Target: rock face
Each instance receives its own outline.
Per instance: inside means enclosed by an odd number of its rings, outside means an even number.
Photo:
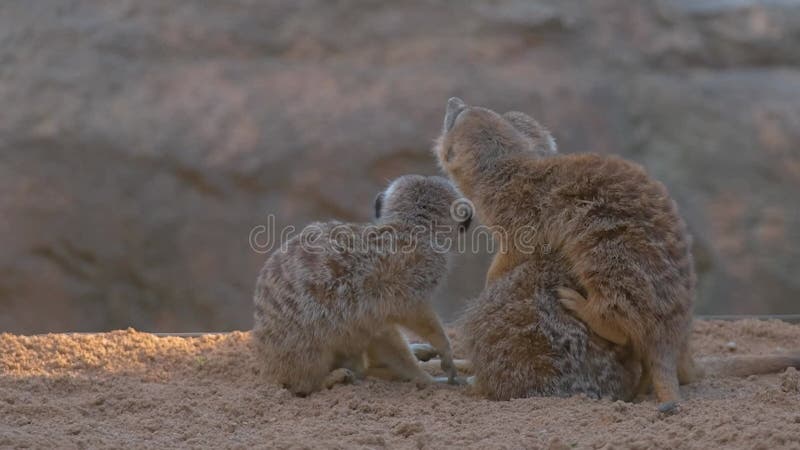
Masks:
[[[270,229],[327,219],[369,221],[373,197],[389,179],[404,173],[437,173],[429,148],[441,125],[445,100],[453,94],[497,110],[519,109],[532,114],[552,129],[563,151],[617,153],[642,163],[670,188],[693,230],[700,278],[698,313],[796,313],[800,286],[800,84],[800,6],[796,2],[732,0],[602,1],[384,2],[275,1],[268,4],[247,0],[216,2],[138,0],[113,1],[13,1],[0,3],[0,272],[0,331],[24,332],[102,330],[129,326],[154,331],[219,330],[251,327],[253,283],[265,256],[250,248],[251,230],[275,217]],[[482,285],[487,257],[481,254],[462,256],[439,303],[451,318]]]

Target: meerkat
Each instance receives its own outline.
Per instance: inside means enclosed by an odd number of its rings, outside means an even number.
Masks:
[[[408,329],[431,344],[441,359],[440,365],[451,383],[456,382],[457,370],[448,338],[429,300],[447,274],[452,240],[469,226],[470,215],[455,217],[450,208],[461,196],[446,178],[408,175],[395,180],[375,200],[375,224],[361,224],[334,222],[312,224],[268,258],[258,278],[255,293],[254,335],[256,346],[264,361],[264,372],[270,380],[301,396],[355,377],[372,376],[410,380],[425,384],[435,381],[419,365],[399,327]],[[431,356],[429,347],[419,346],[413,350]]]
[[[529,258],[512,269],[484,289],[478,298],[470,303],[462,319],[462,329],[466,351],[474,375],[471,379],[477,393],[494,400],[539,396],[565,396],[584,394],[592,398],[632,400],[635,394],[635,384],[640,374],[639,365],[632,362],[628,349],[613,344],[588,331],[585,325],[563,308],[557,301],[555,287],[575,283],[576,279],[570,275],[568,263],[562,256],[544,251],[535,251]]]
[[[615,386],[597,394],[620,398],[643,393],[652,385],[659,402],[672,403],[679,399],[679,382],[687,383],[704,375],[691,356],[689,344],[695,281],[688,231],[664,185],[650,178],[642,167],[617,157],[592,154],[559,155],[551,134],[535,120],[520,112],[500,114],[485,108],[468,106],[456,97],[448,102],[443,131],[434,148],[440,166],[467,198],[474,202],[476,214],[483,224],[501,230],[502,250],[496,254],[487,273],[486,290],[466,315],[465,327],[478,384],[499,398],[552,392],[571,393],[586,390],[576,384],[559,383],[571,376],[569,367],[596,372],[581,374],[605,380],[611,372],[617,386],[627,383],[636,372],[635,390]],[[730,364],[710,363],[710,367],[735,374],[760,373],[798,363],[797,358],[780,356],[737,360]],[[594,333],[617,347],[598,346],[568,319],[552,308],[559,303]],[[519,352],[521,361],[504,361],[504,352]],[[509,350],[508,345],[527,345],[531,348]],[[582,358],[601,365],[575,363]],[[516,308],[528,313],[510,314]],[[503,365],[511,366],[507,375]]]

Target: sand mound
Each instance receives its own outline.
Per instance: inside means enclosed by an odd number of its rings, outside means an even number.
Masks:
[[[410,384],[367,380],[356,385],[341,386],[300,399],[279,388],[262,383],[247,333],[238,332],[194,338],[164,337],[128,330],[92,335],[58,334],[32,337],[0,334],[0,447],[27,446],[53,448],[111,446],[122,447],[359,448],[440,448],[447,447],[500,448],[647,447],[686,448],[732,447],[753,448],[800,447],[800,373],[792,368],[781,374],[746,378],[711,378],[683,388],[684,403],[678,415],[659,415],[652,400],[634,404],[582,398],[535,398],[495,403],[471,395],[466,389],[446,386],[419,389]],[[777,322],[742,321],[695,323],[695,349],[698,355],[761,354],[800,348],[800,326]]]

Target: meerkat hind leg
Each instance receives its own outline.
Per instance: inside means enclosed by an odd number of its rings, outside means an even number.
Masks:
[[[333,355],[323,350],[311,349],[313,350],[307,350],[294,359],[290,370],[283,374],[284,381],[282,384],[297,397],[304,397],[318,390],[323,386],[327,386],[327,382],[331,377],[331,367],[333,367],[334,359]]]
[[[452,351],[449,340],[437,315],[429,305],[427,305],[417,310],[415,314],[402,321],[400,325],[410,330],[434,346],[439,352],[441,363],[441,369],[444,371],[451,383],[458,384],[457,375],[457,369],[454,365]]]
[[[395,372],[390,369],[386,367],[368,367],[365,373],[367,377],[376,378],[389,381],[408,381],[408,379],[402,378],[398,376]]]
[[[678,362],[678,379],[680,384],[687,384],[698,380],[704,377],[704,370],[696,364],[692,355],[687,339],[685,343],[682,345]]]
[[[617,345],[626,345],[629,339],[616,325],[611,323],[597,313],[597,308],[592,308],[591,302],[578,292],[572,289],[560,286],[557,290],[560,302],[566,309],[570,311],[580,320],[585,323],[590,330],[601,337]]]
[[[369,365],[367,375],[385,379],[411,380],[424,383],[431,383],[434,379],[420,367],[407,342],[400,332],[394,327],[390,327],[375,337],[374,337],[367,350]]]
[[[333,387],[338,384],[350,384],[356,380],[356,374],[348,368],[337,368],[330,372],[325,379],[323,384],[327,389],[331,389]]]
[[[636,389],[636,393],[635,396],[640,399],[650,393],[652,386],[652,378],[650,369],[649,365],[642,362],[642,369]]]
[[[645,356],[643,364],[649,366],[649,371],[652,384],[656,397],[661,403],[672,403],[677,402],[680,398],[677,362],[675,356],[669,352],[664,352],[660,354],[651,353]]]
[[[337,354],[335,358],[333,368],[335,369],[342,368],[350,371],[355,379],[363,379],[365,375],[365,351],[356,351],[354,352]]]

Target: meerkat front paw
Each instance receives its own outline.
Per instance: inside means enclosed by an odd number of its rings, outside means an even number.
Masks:
[[[586,307],[588,300],[578,292],[573,289],[565,287],[558,287],[557,291],[559,298],[559,302],[567,309],[576,313],[578,313]]]
[[[590,303],[588,299],[574,289],[563,287],[558,287],[557,291],[560,303],[579,320],[583,322],[590,330],[604,339],[618,345],[623,346],[628,344],[629,338],[617,324],[609,321],[597,313],[596,309],[590,308]]]

